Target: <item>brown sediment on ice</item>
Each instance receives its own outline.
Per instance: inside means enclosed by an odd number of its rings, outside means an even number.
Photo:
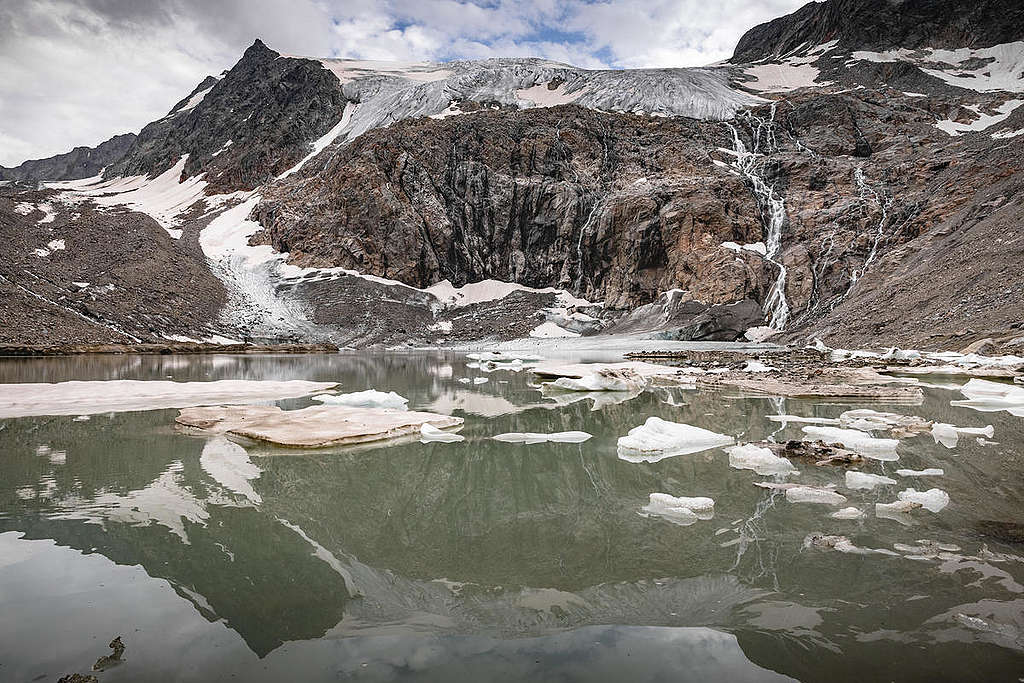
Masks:
[[[358,408],[335,405],[319,405],[297,410],[285,411],[275,406],[223,406],[188,408],[181,410],[175,422],[180,425],[201,430],[208,433],[241,437],[277,446],[301,449],[314,449],[381,441],[418,433],[422,425],[428,424],[439,429],[451,428],[463,424],[463,418],[424,412]]]
[[[532,373],[545,380],[550,380],[564,377],[578,379],[592,375],[625,372],[649,382],[654,385],[669,386],[684,384],[693,384],[697,373],[702,372],[696,369],[634,361],[628,361],[619,363],[573,363],[569,364],[553,362],[543,363],[530,369]]]
[[[753,445],[771,450],[776,456],[791,458],[806,458],[814,460],[817,466],[830,465],[860,464],[864,462],[864,457],[854,451],[845,448],[840,444],[828,444],[821,440],[815,441],[790,440],[782,443],[767,441],[757,442]]]
[[[731,371],[697,376],[697,388],[710,388],[733,387],[758,395],[782,396],[791,398],[818,397],[876,400],[897,403],[919,403],[923,401],[923,392],[914,379],[900,379],[881,375],[870,368],[816,368],[810,369],[757,373]]]

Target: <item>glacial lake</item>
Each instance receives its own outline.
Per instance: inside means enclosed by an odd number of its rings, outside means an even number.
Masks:
[[[985,520],[1024,523],[1024,418],[949,405],[961,395],[953,388],[928,388],[921,406],[741,397],[738,392],[653,388],[626,402],[555,401],[539,393],[529,372],[480,372],[454,352],[296,356],[101,356],[0,360],[0,382],[132,379],[297,379],[339,381],[341,391],[390,390],[409,398],[409,408],[463,416],[465,442],[380,445],[355,450],[226,458],[217,441],[175,429],[176,410],[0,419],[0,681],[53,681],[70,672],[87,673],[116,635],[127,647],[121,664],[95,675],[102,681],[770,681],[1017,681],[1024,673],[1024,545],[992,530]],[[992,439],[961,436],[954,448],[936,442],[929,433],[901,438],[898,462],[868,461],[859,469],[898,480],[871,490],[847,490],[842,467],[793,461],[800,473],[785,480],[816,485],[832,484],[867,516],[858,520],[833,519],[840,506],[788,502],[784,491],[756,488],[755,481],[784,481],[733,468],[721,448],[646,463],[619,459],[615,440],[654,415],[748,440],[797,438],[803,425],[770,422],[771,413],[831,417],[860,406],[969,427],[994,426]],[[714,498],[714,516],[687,526],[641,512],[652,492]],[[902,521],[875,517],[874,502],[891,502],[906,488],[946,490],[951,503],[939,512],[916,510]],[[504,432],[554,432],[583,429],[594,437],[583,443],[504,444],[489,437]],[[845,536],[858,551],[844,552],[805,541],[813,533]],[[896,469],[942,468],[943,477],[898,477]],[[311,405],[307,398],[279,401],[285,409]],[[486,377],[486,384],[459,383],[464,378]],[[592,353],[567,360],[607,360]]]

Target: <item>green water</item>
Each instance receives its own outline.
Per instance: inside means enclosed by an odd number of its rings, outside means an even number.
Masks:
[[[1024,521],[1024,418],[948,406],[957,391],[930,388],[923,405],[893,407],[740,397],[726,393],[654,389],[624,403],[595,407],[589,399],[561,406],[533,389],[529,372],[479,373],[454,353],[317,356],[98,357],[0,360],[0,382],[50,382],[74,379],[300,379],[340,381],[344,391],[393,390],[410,399],[410,408],[465,416],[464,443],[406,444],[316,454],[248,456],[249,470],[226,469],[216,442],[174,430],[174,410],[0,420],[0,681],[54,681],[70,671],[86,672],[116,634],[127,646],[124,663],[98,675],[101,681],[333,681],[337,680],[538,681],[726,681],[795,679],[811,681],[1016,680],[1024,673],[1024,547],[984,536],[975,527],[980,520]],[[780,412],[833,417],[852,407],[887,409],[963,426],[995,425],[991,445],[966,436],[951,450],[926,435],[902,439],[899,463],[869,463],[863,470],[895,477],[900,484],[861,492],[845,490],[842,469],[798,462],[798,483],[834,484],[869,516],[856,522],[831,519],[832,506],[787,503],[784,495],[752,486],[766,477],[730,468],[721,449],[638,464],[617,458],[615,440],[653,414],[748,440],[797,436],[800,425],[781,427],[763,416]],[[830,551],[803,544],[813,531],[846,535],[859,547],[889,549],[925,538],[962,548],[930,559]],[[684,527],[639,513],[651,492],[714,498],[715,518]],[[917,510],[910,526],[874,517],[870,509],[910,486],[947,490],[952,503],[939,513]],[[508,431],[551,432],[582,429],[595,436],[583,444],[506,444],[488,437]],[[894,469],[944,468],[944,477],[904,480]],[[486,385],[460,384],[467,377],[488,377]],[[293,409],[311,403],[299,398],[279,403]]]

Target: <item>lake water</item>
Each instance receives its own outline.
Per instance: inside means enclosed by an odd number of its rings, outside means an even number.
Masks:
[[[98,675],[101,681],[281,681],[392,680],[483,681],[920,681],[1018,680],[1024,672],[1024,546],[982,534],[984,520],[1024,522],[1024,418],[951,407],[956,390],[928,389],[920,406],[888,406],[739,397],[736,393],[655,388],[621,404],[596,405],[589,399],[563,405],[541,396],[528,372],[481,372],[456,353],[309,356],[105,356],[0,360],[0,382],[51,382],[75,379],[298,379],[340,381],[342,391],[393,390],[410,399],[410,408],[463,415],[465,443],[379,445],[355,451],[239,456],[222,442],[176,431],[173,410],[0,420],[0,681],[53,681],[70,672],[87,672],[115,635],[126,644],[125,662]],[[799,483],[833,484],[868,516],[861,520],[832,519],[833,506],[788,503],[784,494],[752,486],[770,478],[731,468],[721,448],[642,464],[617,458],[616,439],[654,415],[748,440],[796,438],[802,425],[779,426],[764,415],[782,413],[835,417],[851,407],[886,409],[962,426],[995,426],[991,444],[966,436],[950,449],[925,434],[901,440],[898,462],[868,462],[863,471],[891,476],[899,483],[861,492],[845,489],[842,468],[796,462]],[[714,498],[715,518],[684,526],[639,512],[652,492]],[[938,514],[917,509],[905,523],[873,516],[873,503],[891,501],[906,487],[944,489],[952,502]],[[594,438],[582,444],[506,444],[488,438],[501,432],[587,430]],[[895,553],[848,553],[804,545],[814,532],[845,535],[858,547]],[[944,468],[944,477],[899,478],[894,469]],[[945,545],[940,552],[909,549],[925,539]],[[310,405],[308,398],[279,402],[288,409]],[[486,384],[461,384],[459,377],[487,377]]]

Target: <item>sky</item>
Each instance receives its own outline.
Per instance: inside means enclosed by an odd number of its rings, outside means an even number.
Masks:
[[[78,145],[93,146],[117,133],[133,132],[163,115],[207,76],[230,68],[256,37],[283,54],[347,58],[445,61],[506,56],[539,56],[587,68],[624,68],[698,66],[729,58],[738,39],[749,27],[795,10],[806,0],[0,0],[0,166],[64,152]]]

